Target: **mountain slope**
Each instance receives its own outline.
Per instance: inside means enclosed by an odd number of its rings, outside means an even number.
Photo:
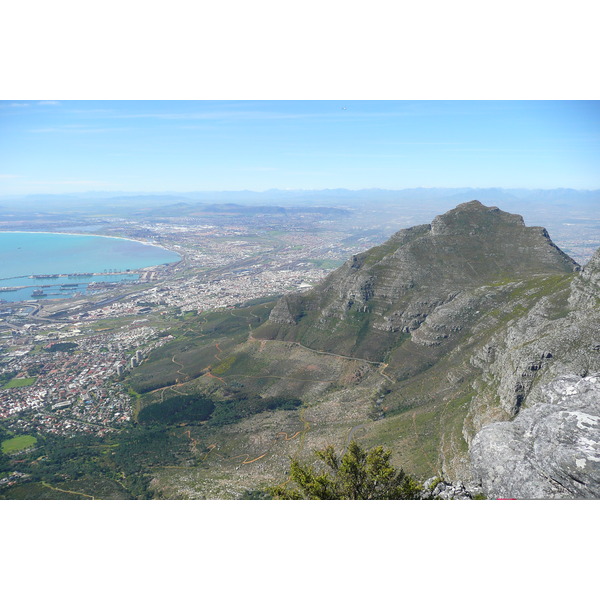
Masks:
[[[542,227],[525,227],[522,218],[473,202],[463,204],[425,225],[398,232],[386,243],[353,258],[308,294],[285,296],[274,307],[269,322],[257,330],[257,337],[297,341],[310,348],[383,362],[388,380],[385,389],[385,422],[370,426],[366,439],[389,442],[394,430],[404,439],[394,442],[414,467],[421,463],[419,454],[429,454],[428,464],[455,478],[478,480],[471,470],[469,445],[481,428],[493,422],[513,419],[526,404],[540,399],[542,387],[559,375],[574,373],[582,376],[595,369],[600,371],[600,353],[595,352],[593,337],[598,329],[598,253],[579,276],[577,264],[554,245]],[[414,425],[415,437],[408,442],[409,420]],[[429,452],[423,442],[423,435],[428,436]],[[486,491],[493,494],[495,487],[487,486]],[[417,434],[418,423],[424,434]]]
[[[153,472],[156,488],[167,497],[237,497],[244,491],[284,480],[290,455],[308,461],[312,450],[330,444],[342,448],[353,438],[368,447],[383,444],[393,450],[395,464],[422,478],[439,474],[450,481],[462,480],[483,488],[488,496],[541,497],[600,497],[595,478],[594,448],[587,454],[562,451],[553,456],[556,446],[540,439],[536,473],[556,471],[563,487],[557,496],[546,478],[534,490],[523,485],[529,471],[519,462],[529,458],[525,438],[535,429],[536,415],[548,415],[548,409],[534,407],[548,403],[547,387],[558,377],[586,377],[600,371],[600,251],[583,270],[552,243],[543,227],[525,227],[522,218],[473,201],[462,205],[424,225],[400,231],[383,244],[354,257],[309,292],[280,298],[266,319],[246,309],[222,316],[223,322],[213,338],[207,323],[202,326],[202,352],[196,351],[193,368],[200,376],[179,384],[178,394],[196,389],[211,396],[216,403],[245,394],[267,402],[273,398],[294,398],[302,401],[299,410],[285,413],[261,412],[225,426],[209,423],[189,430],[196,444],[203,467]],[[495,449],[519,445],[515,440],[524,442],[510,460],[518,478],[505,480],[497,474],[508,455]],[[185,353],[175,343],[162,349],[165,371],[171,368],[174,382],[178,376],[170,354],[183,364]],[[569,416],[570,425],[560,429],[563,440],[596,439],[594,431],[576,431],[577,419]],[[160,401],[163,393],[161,388],[147,394],[150,402]],[[583,479],[576,472],[584,459],[588,474]],[[156,368],[152,356],[139,372]],[[591,410],[582,425],[596,417]],[[583,488],[568,481],[584,480]],[[519,425],[521,418],[534,425]],[[562,407],[553,417],[561,419]]]
[[[308,293],[285,296],[279,301],[271,314],[269,326],[263,327],[257,334],[264,337],[297,341],[315,349],[345,353],[372,360],[381,360],[390,351],[408,338],[398,334],[410,334],[412,341],[422,345],[436,345],[451,334],[440,321],[455,321],[448,327],[455,328],[479,304],[465,295],[465,291],[509,281],[523,280],[535,275],[571,273],[578,268],[576,263],[554,245],[543,228],[525,226],[522,218],[472,201],[434,219],[431,225],[423,225],[400,231],[382,245],[354,257]],[[413,334],[437,310],[438,321],[430,320],[428,331],[422,330],[420,335]]]

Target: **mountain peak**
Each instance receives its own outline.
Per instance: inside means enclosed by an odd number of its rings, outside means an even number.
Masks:
[[[578,270],[578,265],[551,242],[546,230],[541,227],[527,227],[520,215],[508,213],[472,200],[436,217],[430,225],[421,225],[399,231],[383,244],[353,257],[314,288],[304,294],[294,294],[281,298],[270,315],[271,330],[269,334],[282,339],[292,339],[310,347],[330,351],[336,349],[379,361],[387,348],[395,344],[399,332],[408,333],[418,328],[430,312],[460,296],[454,305],[467,300],[469,293],[486,286],[498,286],[505,282],[525,281],[537,276],[566,274]]]
[[[467,202],[462,203],[458,205],[452,210],[456,211],[465,210],[498,210],[498,207],[487,207],[482,204],[479,200],[474,199],[474,200]]]
[[[476,199],[472,201],[460,204],[455,208],[437,217],[432,221],[431,230],[432,235],[441,235],[466,233],[470,235],[484,231],[488,233],[492,230],[506,227],[515,230],[526,227],[523,218],[519,215],[505,212],[494,206],[490,207],[484,205]]]

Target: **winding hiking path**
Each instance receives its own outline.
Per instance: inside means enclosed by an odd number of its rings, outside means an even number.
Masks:
[[[259,342],[263,344],[271,342],[276,342],[299,346],[300,347],[308,351],[313,353],[332,356],[343,359],[361,362],[377,366],[379,374],[391,383],[395,383],[394,379],[383,372],[390,364],[380,361],[372,361],[361,358],[348,356],[326,351],[319,351],[306,346],[298,342],[293,342],[289,341],[283,342],[279,340],[258,339],[253,336],[253,332],[251,324],[249,324],[249,334],[248,341],[253,342]]]
[[[347,436],[346,441],[346,446],[347,446],[353,441],[354,435],[358,430],[367,428],[367,424],[361,424],[356,426],[352,427]],[[345,449],[344,452],[345,454]]]
[[[46,482],[42,481],[42,485],[52,490],[64,493],[83,496],[92,499],[90,500],[95,500],[95,497],[84,493],[67,490],[62,489],[52,486]]]
[[[181,375],[186,378],[190,377],[180,369],[183,369],[184,367],[184,365],[175,360],[175,356],[177,356],[174,354],[171,360],[176,365],[180,367],[179,371],[178,369],[176,372],[176,373]]]

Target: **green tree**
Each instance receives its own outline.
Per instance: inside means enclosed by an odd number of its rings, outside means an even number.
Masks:
[[[316,456],[324,463],[326,468],[317,471],[313,466],[299,463],[296,459],[291,461],[290,470],[290,482],[271,488],[268,491],[274,499],[309,499],[332,500],[340,499],[361,500],[388,500],[419,499],[421,488],[420,484],[402,470],[398,470],[390,464],[391,452],[380,446],[366,452],[353,440],[342,456],[338,456],[333,447],[329,446],[322,450],[315,451]]]

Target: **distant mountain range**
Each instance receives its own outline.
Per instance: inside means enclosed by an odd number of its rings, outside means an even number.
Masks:
[[[568,188],[546,189],[502,188],[413,188],[394,190],[374,188],[370,189],[351,190],[342,188],[315,190],[287,190],[273,189],[259,192],[250,190],[234,191],[161,192],[153,193],[142,193],[110,191],[57,194],[15,195],[0,197],[3,204],[11,204],[16,201],[49,206],[60,205],[73,205],[74,200],[82,204],[92,203],[96,200],[117,204],[157,206],[190,201],[214,203],[234,202],[239,203],[305,202],[307,203],[329,201],[333,202],[368,200],[421,200],[432,201],[444,199],[451,199],[459,202],[476,198],[483,201],[506,201],[525,200],[533,202],[600,202],[600,190],[580,190]]]

